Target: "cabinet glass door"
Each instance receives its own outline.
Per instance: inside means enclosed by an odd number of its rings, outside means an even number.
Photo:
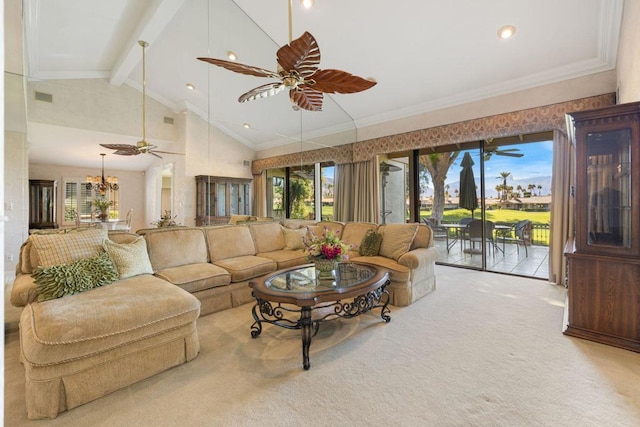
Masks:
[[[239,185],[240,184],[230,184],[230,214],[238,214],[240,213],[239,208],[240,204]]]
[[[613,131],[588,133],[587,138],[587,226],[588,230],[587,245],[602,245],[631,248],[631,129],[621,129]]]
[[[226,216],[226,183],[218,183],[217,186],[217,215],[222,217]]]

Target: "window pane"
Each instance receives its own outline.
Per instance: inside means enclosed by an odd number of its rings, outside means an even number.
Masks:
[[[267,216],[283,219],[285,218],[285,213],[284,209],[285,203],[285,195],[284,191],[285,183],[285,169],[271,169],[267,171],[267,192],[266,196],[267,200]]]
[[[324,221],[332,221],[334,218],[334,177],[335,167],[332,165],[321,165],[321,185],[322,189],[321,198],[322,209],[321,218]]]
[[[64,223],[68,223],[75,222],[75,217],[78,210],[78,190],[79,184],[76,182],[66,182],[64,189]]]
[[[290,210],[289,218],[296,219],[315,219],[315,214],[314,191],[315,185],[314,166],[305,165],[301,167],[290,168],[289,177],[289,188]]]

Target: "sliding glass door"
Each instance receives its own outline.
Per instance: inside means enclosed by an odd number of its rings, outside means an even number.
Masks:
[[[493,139],[431,149],[425,149],[389,155],[380,161],[382,188],[405,176],[405,184],[398,184],[391,190],[391,194],[405,194],[401,204],[386,196],[381,214],[389,222],[407,221],[428,223],[434,231],[435,244],[439,247],[439,263],[470,268],[544,278],[548,278],[548,236],[550,216],[552,152],[552,136],[549,132],[508,138]],[[407,212],[401,219],[391,214],[399,209]],[[400,167],[394,172],[388,171],[389,165]]]

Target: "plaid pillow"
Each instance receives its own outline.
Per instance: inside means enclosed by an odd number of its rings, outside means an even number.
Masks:
[[[50,267],[51,266],[70,263],[79,259],[98,255],[103,252],[102,243],[107,237],[107,230],[100,228],[90,228],[86,230],[71,233],[57,234],[34,234],[29,237],[38,257],[40,266]]]

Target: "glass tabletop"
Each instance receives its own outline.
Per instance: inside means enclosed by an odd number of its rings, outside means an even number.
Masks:
[[[298,293],[320,292],[352,287],[363,283],[373,277],[377,272],[374,268],[365,265],[349,263],[339,263],[335,273],[335,281],[316,280],[316,273],[314,265],[304,266],[294,270],[290,270],[276,275],[268,279],[265,283],[266,287],[275,290],[283,292]]]

